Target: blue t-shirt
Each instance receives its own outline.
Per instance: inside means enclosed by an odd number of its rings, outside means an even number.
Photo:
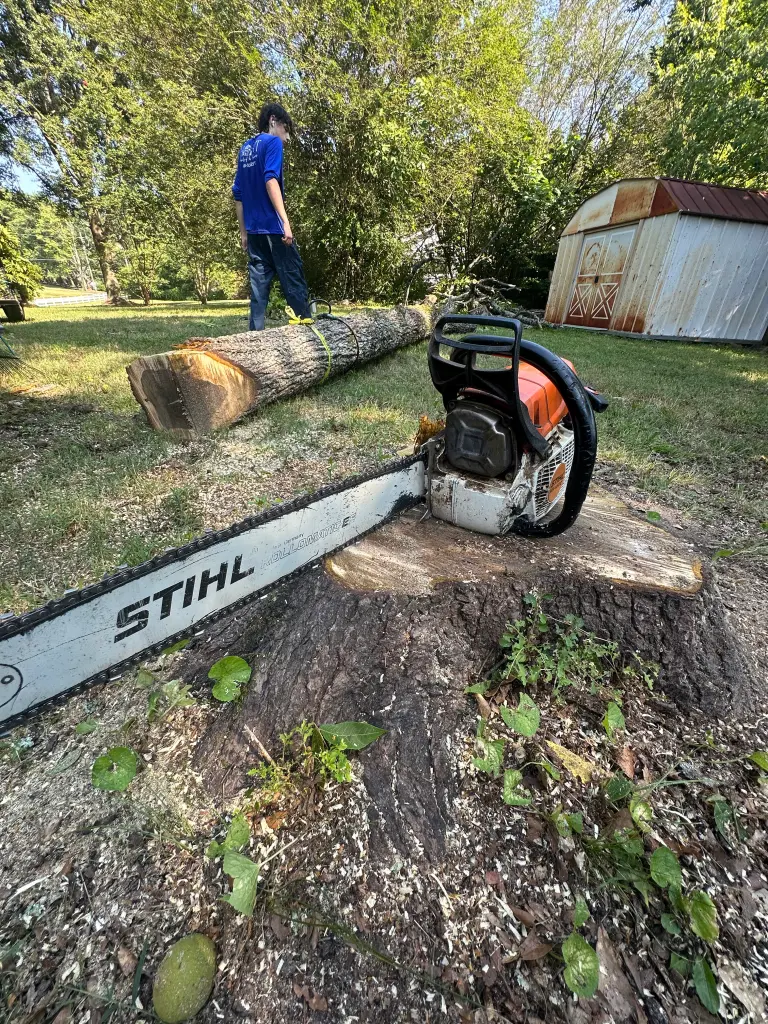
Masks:
[[[283,143],[279,137],[265,133],[261,133],[243,144],[239,151],[237,169],[232,189],[233,199],[242,202],[245,226],[248,233],[257,234],[283,234],[283,225],[273,206],[266,189],[266,183],[271,179],[277,180],[283,193],[282,165],[283,161]]]

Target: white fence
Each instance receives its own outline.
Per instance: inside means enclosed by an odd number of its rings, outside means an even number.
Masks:
[[[39,307],[104,302],[107,298],[107,292],[93,292],[82,295],[74,296],[66,296],[47,298],[42,298],[34,300],[32,304]]]

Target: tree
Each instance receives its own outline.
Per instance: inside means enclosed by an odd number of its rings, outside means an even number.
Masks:
[[[19,294],[23,302],[27,302],[33,298],[42,280],[42,275],[38,267],[22,254],[18,238],[8,227],[0,224],[0,270],[5,279]],[[4,287],[4,282],[0,286]]]
[[[768,5],[762,0],[677,0],[666,36],[656,55],[655,92],[663,112],[665,129],[661,135],[660,165],[665,174],[746,187],[768,187],[768,151],[765,144],[768,126]]]

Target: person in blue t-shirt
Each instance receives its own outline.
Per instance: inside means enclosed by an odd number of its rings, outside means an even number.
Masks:
[[[287,303],[299,317],[310,317],[308,293],[302,262],[285,208],[283,194],[283,147],[290,139],[292,120],[283,107],[276,103],[265,104],[260,112],[258,125],[259,134],[245,142],[239,150],[236,173],[232,189],[240,231],[242,248],[248,253],[251,299],[249,331],[264,330],[266,309],[273,278],[277,274]]]

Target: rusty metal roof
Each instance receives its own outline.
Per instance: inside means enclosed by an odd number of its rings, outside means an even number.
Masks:
[[[738,188],[663,177],[658,179],[680,212],[716,218],[757,223],[768,223],[768,191]]]

